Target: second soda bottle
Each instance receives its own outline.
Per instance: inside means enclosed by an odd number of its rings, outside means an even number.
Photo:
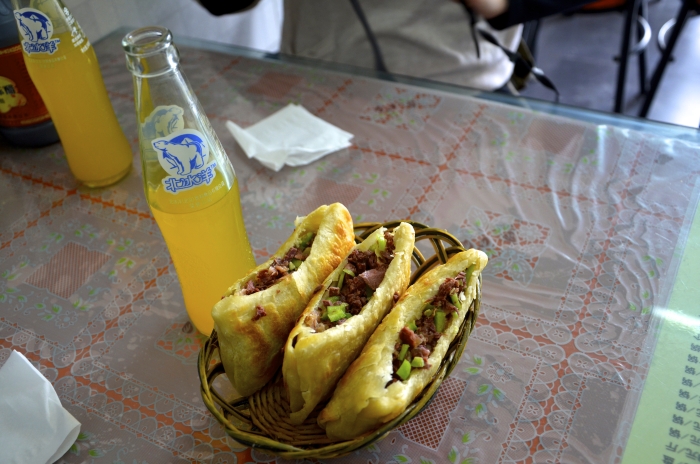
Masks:
[[[133,74],[136,108],[139,127],[139,139],[146,197],[173,259],[189,317],[200,332],[209,335],[213,328],[212,307],[235,281],[244,276],[255,264],[243,222],[237,179],[226,154],[197,99],[179,68],[179,55],[173,45],[171,31],[160,27],[147,27],[132,32],[125,37],[122,43],[126,52],[127,66]]]
[[[46,0],[39,2],[32,0],[13,0],[15,18],[19,31],[26,67],[48,110],[60,137],[70,169],[79,182],[90,187],[99,187],[115,183],[129,172],[132,162],[132,152],[112,108],[100,71],[94,50],[78,24],[60,0]]]

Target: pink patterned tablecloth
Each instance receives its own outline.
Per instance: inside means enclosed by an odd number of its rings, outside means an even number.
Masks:
[[[239,178],[246,225],[258,262],[266,259],[291,232],[294,218],[324,203],[343,201],[358,222],[408,218],[449,230],[466,244],[485,250],[491,258],[484,277],[482,315],[460,363],[422,414],[374,445],[336,462],[406,463],[619,462],[628,437],[653,348],[654,309],[666,304],[698,196],[699,154],[697,145],[610,126],[595,125],[455,94],[306,67],[233,56],[187,47],[181,49],[184,70],[227,150]],[[195,361],[203,338],[188,322],[177,278],[164,243],[143,197],[131,81],[118,40],[114,35],[96,46],[113,105],[134,150],[134,171],[118,185],[101,190],[79,189],[70,174],[60,144],[28,151],[0,145],[0,365],[13,349],[23,352],[53,384],[66,408],[82,423],[82,434],[60,462],[131,463],[201,462],[218,463],[272,462],[273,458],[230,441],[201,401]],[[353,146],[302,168],[286,168],[275,174],[246,157],[223,125],[228,118],[245,128],[291,102],[354,134]]]

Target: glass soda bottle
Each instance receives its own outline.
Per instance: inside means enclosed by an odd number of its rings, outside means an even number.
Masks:
[[[204,111],[179,66],[179,55],[169,30],[161,27],[145,27],[127,34],[122,42],[126,55],[127,66],[133,75],[135,101],[139,130],[139,139],[145,191],[148,203],[168,247],[175,266],[189,317],[200,332],[209,336],[213,328],[212,307],[235,281],[244,276],[255,264],[244,225],[240,203],[238,183],[232,166]]]
[[[100,71],[94,50],[75,19],[60,0],[13,0],[14,15],[18,28],[26,67],[50,114],[61,140],[70,169],[77,180],[88,187],[97,187],[109,185],[124,177],[130,170],[132,163],[132,151],[112,108]]]

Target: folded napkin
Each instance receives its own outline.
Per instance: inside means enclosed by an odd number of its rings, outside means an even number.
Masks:
[[[292,166],[301,166],[312,162],[328,154],[349,146],[353,135],[313,115],[300,105],[291,104],[268,117],[244,129],[229,120],[226,125],[249,158],[255,158],[263,165],[275,171],[279,171],[285,164]]]
[[[80,423],[67,411],[63,408],[57,395],[50,382],[19,352],[13,351],[0,370],[0,464],[46,464],[55,462],[67,452],[76,439],[80,430]]]

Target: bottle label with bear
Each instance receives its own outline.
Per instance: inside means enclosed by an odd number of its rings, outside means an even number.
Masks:
[[[141,139],[145,142],[150,141],[149,146],[145,149],[154,151],[160,165],[168,175],[162,179],[163,186],[167,192],[174,194],[203,185],[209,186],[216,175],[217,164],[214,156],[210,156],[210,148],[206,137],[198,129],[186,128],[182,108],[175,105],[157,106],[141,125]]]

